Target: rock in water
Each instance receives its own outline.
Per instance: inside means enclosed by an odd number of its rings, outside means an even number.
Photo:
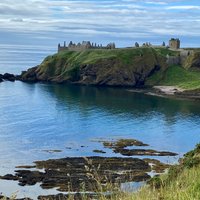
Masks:
[[[2,77],[5,81],[6,80],[14,82],[16,80],[15,75],[9,73],[5,73]]]
[[[38,69],[38,66],[34,67],[33,67],[27,70],[28,71],[23,71],[19,77],[18,75],[18,79],[22,81],[31,82],[36,82],[38,81],[37,76],[36,70]]]
[[[58,188],[58,190],[62,192],[73,191],[78,191],[84,186],[85,191],[96,191],[99,186],[105,187],[105,183],[116,183],[120,183],[136,181],[143,181],[148,179],[151,177],[146,173],[151,171],[151,167],[147,162],[137,158],[99,157],[89,157],[85,158],[79,157],[72,158],[67,158],[50,160],[44,161],[40,161],[36,162],[36,168],[34,171],[28,170],[16,170],[16,175],[9,175],[1,176],[0,179],[11,180],[18,180],[21,186],[29,185],[33,185],[40,182],[40,185],[43,189]],[[41,169],[45,169],[45,172],[36,171],[36,169]]]

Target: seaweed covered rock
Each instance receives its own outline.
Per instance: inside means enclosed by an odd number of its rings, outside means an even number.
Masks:
[[[99,187],[104,187],[106,183],[110,184],[114,183],[118,184],[123,183],[129,181],[143,181],[148,179],[151,177],[146,173],[151,171],[151,166],[145,161],[137,158],[99,157],[89,157],[85,158],[79,157],[72,158],[54,159],[43,161],[37,161],[35,170],[25,170],[23,169],[15,171],[15,175],[9,175],[1,176],[0,179],[9,180],[18,180],[20,186],[31,185],[35,185],[36,183],[40,183],[43,189],[58,188],[58,190],[62,192],[66,191],[79,191],[84,184],[85,191],[97,191]],[[36,169],[44,169],[44,172],[40,172],[40,171]]]
[[[166,151],[157,151],[152,149],[148,149],[136,148],[130,149],[130,147],[135,146],[145,147],[149,146],[149,145],[137,140],[133,139],[121,139],[114,141],[116,140],[108,141],[101,140],[97,141],[100,142],[105,146],[103,147],[107,148],[113,149],[113,152],[118,153],[119,153],[124,156],[176,156],[179,154],[175,153]]]

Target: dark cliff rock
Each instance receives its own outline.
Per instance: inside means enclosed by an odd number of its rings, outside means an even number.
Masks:
[[[0,74],[0,82],[3,82],[3,80],[12,81],[13,83],[16,79],[16,76],[14,74],[6,73],[4,74]]]
[[[21,74],[20,80],[25,81],[29,81],[33,82],[40,81],[47,81],[61,83],[66,83],[64,82],[72,83],[92,85],[113,86],[140,86],[144,84],[145,80],[148,76],[151,76],[154,72],[167,67],[166,60],[166,56],[159,54],[155,49],[151,48],[138,48],[136,49],[126,49],[104,50],[89,50],[80,52],[70,51],[63,52],[56,54],[52,56],[48,56],[40,65],[29,69]]]
[[[29,82],[37,82],[38,81],[36,71],[38,67],[38,66],[34,67],[33,67],[27,70],[28,71],[23,71],[19,77],[19,80]]]
[[[0,74],[0,82],[3,82],[3,76],[4,75]]]
[[[16,79],[15,75],[8,73],[4,73],[6,74],[2,75],[2,79],[14,82]]]
[[[144,84],[145,78],[151,74],[151,72],[159,68],[157,65],[156,60],[155,60],[148,64],[146,61],[141,58],[137,58],[134,64],[133,60],[132,66],[128,67],[124,66],[124,65],[120,60],[116,59],[114,59],[102,60],[94,64],[90,64],[86,65],[80,67],[80,77],[79,82],[83,84],[105,85],[112,86],[139,86]],[[138,66],[134,66],[135,63]]]

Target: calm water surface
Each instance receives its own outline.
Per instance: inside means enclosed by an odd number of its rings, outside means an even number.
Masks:
[[[200,102],[196,101],[169,99],[151,96],[130,92],[124,89],[100,88],[80,86],[76,86],[49,84],[29,84],[16,81],[18,82],[6,82],[0,83],[0,157],[1,161],[0,168],[0,175],[14,172],[14,167],[18,165],[23,165],[32,164],[33,161],[54,158],[59,158],[69,156],[85,156],[100,155],[93,153],[93,149],[102,149],[108,153],[104,156],[121,156],[118,154],[113,154],[111,150],[103,148],[102,144],[93,141],[99,139],[122,138],[132,138],[137,139],[149,144],[152,149],[159,150],[163,150],[177,152],[180,156],[171,158],[167,157],[160,158],[166,162],[177,162],[178,158],[191,149],[200,141]],[[47,55],[47,51],[34,47],[28,51],[26,47],[16,48],[1,47],[0,73],[8,72],[17,73],[29,66],[33,66],[41,62],[42,58]],[[36,196],[42,192],[38,185],[31,187],[19,187],[16,183],[8,181],[0,181],[0,192],[7,194],[18,191],[21,196],[29,193]],[[58,153],[49,153],[44,150],[62,150]],[[52,193],[52,191],[43,191],[44,194]],[[10,55],[18,58],[11,60]]]

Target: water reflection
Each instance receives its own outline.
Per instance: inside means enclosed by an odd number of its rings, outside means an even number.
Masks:
[[[149,96],[139,93],[130,92],[124,89],[110,88],[103,88],[69,85],[43,84],[28,84],[20,82],[11,83],[9,82],[3,82],[0,86],[0,131],[0,147],[1,145],[0,153],[1,159],[6,159],[8,164],[12,160],[14,166],[16,162],[23,163],[55,157],[70,156],[86,156],[97,155],[92,151],[95,149],[103,149],[102,145],[90,141],[96,138],[135,138],[151,145],[152,149],[172,151],[182,154],[193,148],[200,139],[200,106],[198,102],[186,100],[167,99],[153,96]],[[48,154],[43,151],[45,149],[59,149],[63,151],[58,154]],[[115,154],[106,148],[107,156],[121,156]],[[86,148],[79,150],[80,145],[88,146]],[[65,148],[72,145],[71,150]],[[26,159],[23,155],[28,155]]]
[[[102,109],[113,114],[125,113],[134,117],[146,116],[150,116],[156,114],[161,114],[165,117],[165,121],[170,124],[170,123],[174,123],[177,117],[189,117],[200,116],[200,105],[198,101],[196,102],[192,100],[185,100],[169,99],[160,97],[145,95],[146,94],[136,93],[130,92],[124,89],[96,87],[83,86],[61,85],[40,85],[42,89],[49,92],[52,97],[56,98],[58,109],[61,107],[69,108],[71,106],[78,106],[81,112],[96,108],[97,109],[101,108]]]

